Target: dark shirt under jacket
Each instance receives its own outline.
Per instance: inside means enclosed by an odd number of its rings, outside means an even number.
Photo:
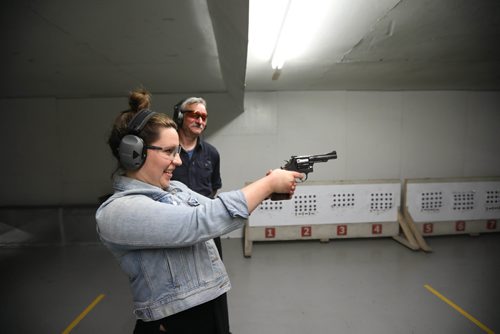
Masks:
[[[174,171],[172,179],[179,181],[187,185],[192,190],[205,196],[209,197],[223,186],[220,175],[220,157],[216,148],[210,144],[198,138],[198,142],[194,149],[191,159],[186,151],[182,148],[180,155],[182,161],[182,165],[177,167]]]

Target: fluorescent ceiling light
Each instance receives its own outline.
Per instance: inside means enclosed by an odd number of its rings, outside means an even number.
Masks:
[[[329,0],[250,0],[250,12],[249,47],[255,57],[264,60],[271,61],[271,64],[274,69],[281,69],[286,61],[302,55],[309,47],[314,40],[319,29],[326,16],[330,11],[330,7],[333,1]]]

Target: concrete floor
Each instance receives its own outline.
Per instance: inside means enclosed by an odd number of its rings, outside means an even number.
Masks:
[[[489,330],[500,332],[500,233],[475,236],[434,237],[426,239],[435,252],[429,254],[411,251],[391,239],[366,239],[336,240],[326,243],[311,241],[254,243],[252,258],[243,258],[241,239],[223,239],[224,260],[234,288],[228,293],[231,330],[233,334],[271,333],[275,334],[368,333],[483,333]],[[3,306],[0,315],[0,332],[4,334],[15,333],[62,333],[100,294],[105,295],[70,332],[75,333],[132,333],[134,322],[127,279],[109,252],[99,244],[86,245],[0,248],[0,294]],[[429,285],[470,315],[470,320],[423,286]]]

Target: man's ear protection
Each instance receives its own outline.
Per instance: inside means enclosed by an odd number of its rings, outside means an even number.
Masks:
[[[144,127],[152,116],[157,113],[148,109],[141,110],[133,117],[128,126],[128,134],[122,138],[119,147],[119,157],[121,165],[127,170],[131,170],[131,171],[139,169],[145,162],[147,154],[147,150],[145,147],[143,139],[137,136]]]
[[[184,115],[184,111],[181,110],[181,107],[185,99],[183,99],[175,105],[174,106],[174,110],[173,119],[174,121],[177,125],[178,129],[181,129],[183,124]]]

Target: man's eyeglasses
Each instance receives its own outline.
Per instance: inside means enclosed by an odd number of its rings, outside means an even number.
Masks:
[[[197,111],[191,110],[186,110],[184,113],[189,117],[195,119],[201,118],[203,120],[201,121],[206,121],[208,116],[207,114],[203,114]]]
[[[176,155],[180,153],[182,148],[179,144],[179,146],[169,147],[171,148],[162,147],[151,145],[146,145],[148,146],[144,146],[148,149],[154,150],[158,150],[160,151],[167,156],[171,158],[175,158]]]

